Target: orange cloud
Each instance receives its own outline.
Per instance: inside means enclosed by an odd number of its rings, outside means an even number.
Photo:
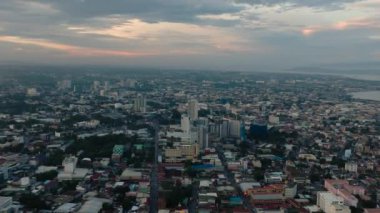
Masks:
[[[356,20],[351,20],[339,22],[336,24],[335,24],[334,28],[338,30],[344,30],[350,28],[366,28],[379,27],[380,25],[380,23],[375,20],[365,19],[358,19]]]
[[[15,36],[0,36],[0,42],[4,42],[17,44],[22,45],[29,45],[36,46],[48,49],[64,52],[71,55],[87,57],[92,56],[111,56],[130,57],[134,57],[148,55],[153,55],[153,53],[145,53],[125,51],[118,50],[100,49],[83,47],[71,45],[63,44],[47,40],[41,39],[34,39]]]
[[[316,32],[318,31],[316,29],[306,28],[302,30],[302,34],[305,36],[309,36],[315,33]]]
[[[379,20],[371,19],[353,19],[351,20],[350,20],[338,22],[328,26],[315,26],[307,27],[302,29],[301,32],[304,36],[309,36],[316,33],[325,31],[338,30],[356,29],[371,28],[380,28],[380,25]]]
[[[170,52],[178,48],[177,44],[187,43],[191,43],[195,46],[210,47],[219,50],[237,52],[251,51],[246,44],[242,45],[241,43],[247,42],[238,35],[222,28],[213,26],[201,26],[194,24],[167,22],[161,22],[151,23],[145,22],[139,19],[132,19],[127,21],[121,19],[119,24],[114,24],[106,28],[99,28],[80,26],[70,26],[66,29],[74,31],[80,34],[97,35],[116,38],[125,41],[135,41],[147,46],[160,48],[164,52]],[[186,51],[194,53],[194,49],[192,47],[186,46]],[[204,53],[204,50],[198,53]],[[223,15],[222,18],[226,18]]]

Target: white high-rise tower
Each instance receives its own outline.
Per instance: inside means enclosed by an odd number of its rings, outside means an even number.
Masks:
[[[190,120],[188,116],[186,115],[182,115],[181,118],[181,128],[184,133],[188,133],[189,135],[190,131]]]

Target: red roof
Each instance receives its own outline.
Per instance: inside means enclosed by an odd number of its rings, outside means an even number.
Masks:
[[[374,208],[372,209],[364,209],[364,213],[380,213],[380,208]]]

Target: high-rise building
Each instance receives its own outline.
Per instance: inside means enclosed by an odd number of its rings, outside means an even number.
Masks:
[[[92,89],[95,91],[97,91],[98,90],[100,86],[100,82],[99,81],[95,81],[94,80]]]
[[[208,148],[209,144],[208,143],[208,128],[205,126],[199,126],[198,129],[198,142],[200,150],[204,150],[204,149]]]
[[[40,94],[37,90],[36,88],[28,88],[27,91],[27,96],[39,96]]]
[[[66,173],[70,173],[72,174],[76,168],[77,163],[78,159],[76,157],[70,156],[71,157],[66,157],[63,162],[62,164],[64,168],[64,172]]]
[[[193,145],[193,143],[198,143],[198,131],[197,127],[191,126],[190,129],[190,141]]]
[[[229,121],[227,120],[222,120],[220,126],[220,136],[221,138],[228,137],[229,135]]]
[[[63,81],[58,81],[57,85],[58,89],[62,90],[71,89],[72,85],[72,81],[70,80],[61,80]]]
[[[129,88],[134,88],[136,85],[137,81],[133,79],[130,79],[126,80],[125,86]]]
[[[208,119],[209,118],[201,117],[194,122],[194,125],[199,126],[208,126]]]
[[[250,133],[255,137],[260,137],[258,138],[266,137],[268,133],[268,128],[266,123],[262,122],[254,122],[256,123],[251,123],[250,128]]]
[[[181,118],[181,130],[185,133],[189,133],[190,131],[190,120],[189,116],[185,115],[182,115]]]
[[[197,100],[193,99],[188,102],[188,114],[191,120],[196,120],[198,117],[198,104]]]
[[[241,121],[237,120],[230,120],[229,123],[229,136],[233,137],[240,138],[241,134]]]
[[[104,84],[104,90],[107,91],[110,89],[109,82],[110,81],[105,81]]]
[[[145,113],[146,111],[146,100],[144,96],[140,95],[139,96],[135,98],[134,103],[134,110],[137,112],[141,112]]]

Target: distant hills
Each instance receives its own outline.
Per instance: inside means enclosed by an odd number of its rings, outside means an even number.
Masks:
[[[289,72],[304,73],[308,73],[313,74],[311,73],[320,74],[353,75],[380,75],[380,62],[362,62],[358,63],[344,63],[328,64],[324,65],[312,66],[298,67],[286,70]]]

